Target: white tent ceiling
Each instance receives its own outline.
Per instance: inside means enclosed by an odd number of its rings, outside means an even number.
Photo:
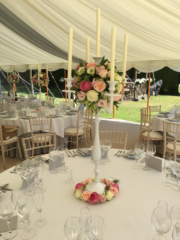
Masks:
[[[90,56],[92,61],[92,57],[95,56],[96,42],[96,9],[98,6],[101,10],[101,56],[105,56],[110,59],[111,33],[111,29],[114,25],[117,27],[116,54],[116,65],[122,70],[124,33],[128,33],[129,39],[128,55],[127,60],[128,60],[127,69],[134,67],[139,70],[144,72],[155,71],[167,66],[176,71],[180,71],[180,0],[89,0],[12,0],[1,0],[2,4],[35,31],[52,43],[58,48],[67,52],[68,48],[68,31],[70,27],[73,28],[74,39],[73,42],[73,56],[85,60],[86,58],[86,37],[90,36]],[[7,70],[11,68],[11,65],[15,65],[17,70],[24,71],[32,64],[36,69],[39,58],[44,65],[48,64],[51,71],[63,67],[67,68],[67,61],[46,52],[18,36],[12,31],[1,25],[2,32],[0,65],[2,69]]]

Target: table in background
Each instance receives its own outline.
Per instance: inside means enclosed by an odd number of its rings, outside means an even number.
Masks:
[[[106,228],[104,240],[152,240],[152,236],[156,233],[151,224],[151,216],[153,211],[157,206],[159,200],[167,201],[169,210],[174,205],[179,205],[180,193],[172,190],[171,188],[162,186],[161,182],[165,181],[165,173],[154,170],[148,171],[143,171],[142,169],[136,170],[132,168],[134,161],[113,155],[117,152],[117,149],[110,149],[109,156],[112,161],[100,166],[100,178],[114,177],[120,179],[120,192],[112,201],[102,204],[92,205],[74,198],[74,192],[75,184],[87,179],[89,177],[94,177],[94,165],[89,157],[84,158],[79,156],[68,158],[67,157],[66,164],[70,169],[73,168],[74,184],[70,183],[65,183],[65,179],[67,178],[67,174],[50,174],[46,164],[43,181],[43,185],[46,189],[44,196],[45,200],[41,216],[47,220],[47,224],[45,227],[37,229],[37,235],[32,239],[37,240],[43,239],[44,240],[55,240],[64,239],[63,234],[64,224],[67,219],[73,216],[79,216],[81,207],[89,206],[92,215],[100,215],[104,219]],[[10,183],[10,187],[14,189],[20,186],[22,181],[19,175],[8,173],[13,169],[10,169],[0,174],[0,184]],[[32,227],[34,223],[39,217],[39,215],[35,210],[30,218],[31,222]],[[172,228],[169,233],[164,235],[168,240],[172,240]],[[15,240],[19,239],[19,233],[18,235]]]

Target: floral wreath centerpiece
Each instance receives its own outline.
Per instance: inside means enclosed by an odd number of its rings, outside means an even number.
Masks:
[[[103,57],[99,64],[93,63],[83,63],[81,59],[80,62],[76,69],[73,72],[75,77],[73,80],[73,84],[71,90],[75,91],[75,97],[76,95],[75,103],[84,103],[88,109],[96,113],[105,107],[109,108],[109,97],[104,94],[109,93],[109,83],[112,69],[111,68],[111,64],[108,60]],[[115,72],[114,77],[114,81],[116,81],[115,89],[114,93],[118,95],[114,97],[113,106],[114,104],[118,110],[120,100],[123,94],[124,90],[124,85],[122,76],[123,72],[118,72],[116,66],[113,71]]]
[[[12,83],[19,83],[19,75],[15,73],[10,73],[10,75],[8,77],[9,82]]]
[[[90,193],[90,192],[86,190],[86,185],[93,182],[94,181],[92,178],[88,178],[75,186],[75,191],[74,193],[76,198],[83,201],[83,202],[87,202],[91,204],[104,203],[111,200],[118,194],[119,190],[119,185],[118,185],[116,180],[112,181],[108,179],[100,179],[100,183],[101,182],[106,185],[105,189],[103,194],[99,194],[96,192],[94,192]]]
[[[46,73],[40,73],[38,76],[38,73],[33,75],[32,79],[34,86],[39,87],[48,86],[48,78],[46,77]],[[38,77],[39,75],[40,84],[40,86],[38,82]]]

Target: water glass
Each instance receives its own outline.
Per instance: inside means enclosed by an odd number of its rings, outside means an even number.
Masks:
[[[144,151],[144,144],[142,143],[136,142],[134,149],[134,154],[136,162],[135,163],[133,166],[134,169],[140,169],[141,167],[140,162],[139,164],[138,160],[141,156]]]
[[[164,160],[164,166],[163,171],[165,172],[166,176],[166,181],[161,183],[163,184],[161,185],[168,187],[172,184],[167,180],[169,175],[171,172],[171,170],[170,161]]]
[[[50,171],[50,173],[55,174],[59,172],[60,170],[56,168],[55,162],[56,162],[59,156],[59,152],[58,149],[53,146],[51,147],[50,147],[49,151],[49,155],[50,159],[52,162],[54,166],[54,169]]]
[[[68,166],[67,168],[66,163],[65,161],[67,157],[67,146],[65,145],[61,145],[57,147],[58,153],[58,155],[61,159],[61,163],[62,161],[63,165],[60,169],[60,172],[64,174],[66,174],[68,171]]]
[[[172,167],[172,170],[175,175],[176,175],[177,179],[177,185],[175,185],[173,186],[173,190],[178,191],[180,191],[180,187],[178,183],[179,183],[180,175],[180,164],[178,163],[174,163]]]
[[[83,223],[81,218],[77,217],[72,217],[68,219],[67,219],[65,223],[64,230],[64,234],[67,240],[77,240],[79,235],[83,230]]]
[[[175,226],[176,224],[176,223],[180,222],[180,205],[177,205],[172,207],[170,212],[172,220],[172,225]]]
[[[155,209],[154,210],[151,218],[151,222],[153,226],[153,227],[158,234],[157,234],[153,236],[153,240],[163,240],[167,239],[162,235],[170,231],[172,221],[171,216],[168,211],[167,208],[159,207]]]
[[[80,233],[77,239],[78,240],[96,240],[95,236],[92,232],[86,231],[81,233]]]
[[[156,146],[152,144],[150,144],[146,146],[146,152],[145,165],[142,169],[146,171],[150,171],[151,169],[152,168],[148,167],[148,162],[150,157],[154,155],[156,152]]]
[[[93,215],[89,217],[86,222],[86,226],[85,227],[86,231],[90,231],[91,232],[95,235],[95,239],[98,240],[102,240],[104,236],[105,228],[105,226],[104,221],[102,217],[95,215]]]
[[[104,146],[105,150],[107,153],[107,155],[112,146],[112,141],[109,139],[108,141],[107,139],[103,141]],[[111,160],[108,156],[106,160],[106,161],[110,162]]]
[[[87,207],[83,207],[85,208],[81,208],[80,211],[80,217],[82,220],[84,229],[85,231],[85,226],[87,218],[89,218],[91,216],[90,209]]]
[[[176,223],[176,224],[173,230],[172,237],[173,235],[173,240],[179,240],[180,238],[180,222]]]

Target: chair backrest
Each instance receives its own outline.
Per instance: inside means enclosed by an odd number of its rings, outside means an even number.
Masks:
[[[107,131],[101,131],[99,132],[100,138],[100,140],[111,140],[113,145],[118,144],[118,146],[115,146],[122,149],[126,149],[127,139],[128,132],[127,134],[127,132],[123,132]]]
[[[150,126],[151,119],[151,115],[147,115],[146,113],[141,113],[141,131],[144,132],[144,131],[149,132],[151,131]]]
[[[3,100],[0,100],[0,112],[4,111],[3,110]]]
[[[36,147],[31,147],[31,144],[34,138],[38,138],[36,136],[32,136],[28,138],[22,138],[22,144],[24,152],[25,158],[26,159],[36,158],[34,157],[36,156],[31,157],[28,157],[28,152],[32,152],[30,151],[41,148],[54,147],[55,149],[56,145],[56,133],[52,133],[54,134],[46,134],[38,135],[39,142],[41,142],[41,137],[42,139],[43,144],[41,144],[41,146],[36,145],[38,146]],[[44,155],[46,154],[40,154],[42,155],[37,155],[39,156]],[[52,139],[52,142],[48,140],[51,139]],[[46,140],[47,138],[47,142]]]
[[[3,140],[2,127],[2,119],[0,117],[0,146],[2,144]]]
[[[48,98],[46,94],[45,96],[45,101],[49,101],[50,102],[54,105],[54,99],[55,101],[54,97],[50,97],[49,95]]]
[[[25,96],[21,94],[18,96],[21,98],[25,98]]]
[[[93,112],[87,109],[86,110],[87,124],[86,128],[87,126],[87,130],[91,129],[92,127],[93,116]]]
[[[79,111],[78,112],[77,127],[77,132],[78,134],[79,130],[83,130],[82,129],[85,131],[86,131],[87,121],[87,119],[86,110],[81,110]]]
[[[169,133],[167,134],[175,134],[173,135],[178,134],[180,135],[180,124],[169,122],[163,121],[163,133],[165,134]]]
[[[29,120],[31,132],[31,135],[32,137],[35,132],[46,132],[51,133],[52,123],[52,116],[45,116],[41,117],[29,117]]]
[[[151,115],[155,115],[161,111],[161,105],[156,105],[158,106],[149,106],[149,114]]]
[[[36,98],[37,100],[37,94],[28,94],[28,98]]]

